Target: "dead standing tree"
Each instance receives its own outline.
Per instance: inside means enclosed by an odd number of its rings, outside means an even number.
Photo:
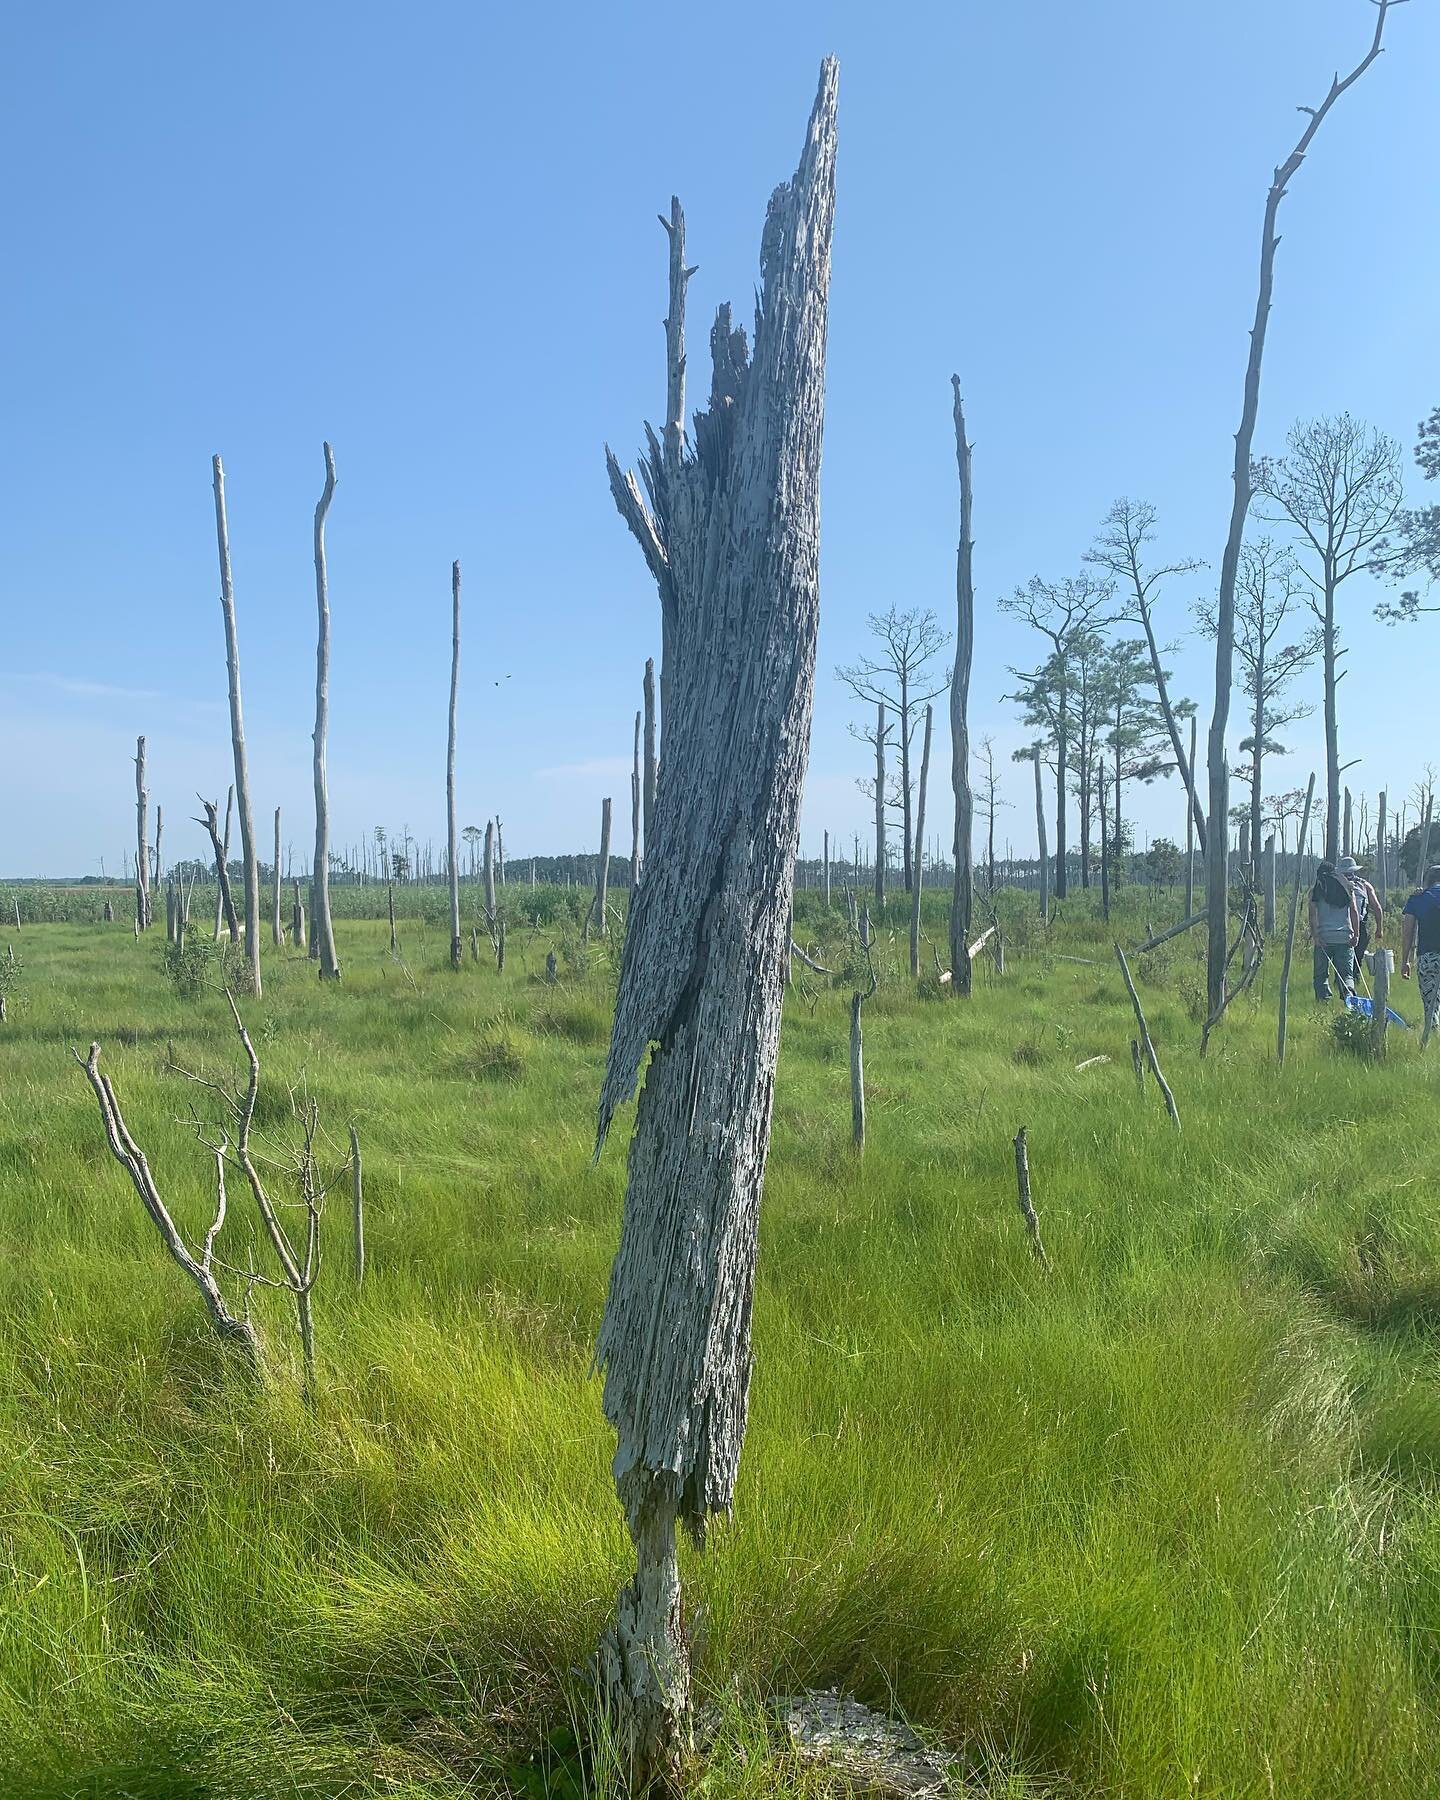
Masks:
[[[318,614],[315,724],[313,738],[313,778],[316,824],[310,899],[310,957],[318,962],[321,980],[339,980],[329,893],[329,827],[327,771],[328,695],[330,648],[330,616],[324,527],[337,482],[332,448],[328,442],[323,446],[326,473],[324,485],[314,516],[314,559]],[[245,838],[245,813],[242,799],[242,842]]]
[[[198,795],[205,816],[195,821],[205,828],[210,841],[217,874],[218,895],[217,914],[222,914],[233,946],[239,944],[239,926],[229,879],[227,851],[228,829],[224,840],[220,834],[218,817],[218,803]]]
[[[592,917],[595,930],[601,939],[608,937],[608,889],[612,819],[612,802],[610,796],[602,799],[602,816],[600,850],[597,861],[596,884]]]
[[[922,754],[916,813],[916,837],[913,860],[909,938],[910,972],[913,980],[919,977],[919,950],[923,877],[923,845],[933,720],[933,706],[927,702],[925,710]],[[968,952],[965,957],[965,978],[968,987],[969,965]]]
[[[463,967],[463,943],[461,934],[456,793],[457,714],[460,658],[461,600],[461,567],[457,559],[452,565],[452,649],[448,720],[446,790],[450,936],[450,959],[452,968],[457,971]]]
[[[221,601],[225,632],[232,746],[235,774],[235,791],[238,802],[245,889],[245,944],[250,990],[257,998],[262,994],[260,952],[260,905],[258,859],[243,718],[239,658],[226,510],[223,464],[218,454],[212,460],[214,499],[221,586]]]
[[[147,817],[148,793],[145,783],[146,761],[146,738],[142,735],[137,738],[135,762],[137,840],[135,890],[135,914],[137,931],[149,929],[151,918]]]
[[[1272,295],[1278,212],[1289,182],[1301,166],[1316,133],[1336,101],[1379,57],[1388,10],[1402,0],[1378,0],[1373,40],[1367,53],[1343,80],[1337,74],[1319,107],[1300,109],[1308,114],[1307,124],[1285,162],[1276,168],[1266,199],[1259,264],[1258,291],[1245,378],[1240,425],[1235,437],[1232,508],[1221,566],[1217,614],[1215,698],[1207,748],[1209,797],[1206,862],[1207,890],[1207,1016],[1217,1016],[1224,1006],[1227,956],[1228,847],[1226,735],[1233,678],[1235,595],[1244,528],[1253,494],[1251,461],[1265,340]]]
[[[969,996],[972,973],[968,946],[973,919],[973,803],[969,765],[968,704],[974,636],[972,447],[967,440],[959,376],[952,375],[953,411],[960,496],[960,534],[957,549],[957,607],[956,654],[950,689],[951,775],[955,807],[952,896],[949,925],[952,979],[949,993]],[[993,847],[994,796],[992,758],[992,786],[990,800],[990,889],[994,886]],[[929,744],[929,710],[927,706],[926,750]]]
[[[272,944],[277,950],[283,947],[281,879],[281,807],[276,807],[274,815]]]
[[[747,1410],[756,1232],[770,1128],[802,785],[808,754],[818,603],[818,484],[834,176],[837,65],[826,60],[797,175],[772,194],[764,231],[753,357],[722,306],[713,331],[710,409],[696,416],[693,452],[683,442],[684,219],[672,201],[667,415],[663,446],[651,431],[643,471],[648,495],[607,455],[612,492],[656,579],[665,623],[663,785],[656,836],[624,947],[614,1029],[599,1113],[600,1140],[644,1069],[621,1234],[597,1348],[607,1416],[617,1429],[616,1482],[638,1561],[596,1658],[597,1677],[634,1784],[675,1771],[690,1740],[689,1649],[681,1611],[676,1519],[700,1542],[709,1516],[730,1512]]]

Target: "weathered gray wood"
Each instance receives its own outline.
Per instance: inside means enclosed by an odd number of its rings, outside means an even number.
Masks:
[[[1353,855],[1353,795],[1347,784],[1343,791],[1341,848],[1343,856]]]
[[[1037,744],[1033,754],[1039,866],[1039,891],[1042,920],[1048,922],[1050,886],[1049,877],[1049,862],[1041,766],[1041,751]]]
[[[596,931],[602,939],[608,936],[607,910],[612,816],[612,804],[610,796],[602,799],[602,813],[600,851],[597,863],[595,896],[593,904],[592,919]]]
[[[277,950],[283,947],[284,937],[282,919],[281,870],[281,807],[276,807],[274,814],[273,906],[272,917],[272,943]]]
[[[654,844],[656,801],[658,786],[656,699],[654,660],[646,658],[643,688],[643,711],[644,715],[643,738],[643,815],[644,855],[649,856]]]
[[[1380,947],[1369,953],[1372,984],[1371,1054],[1378,1060],[1385,1060],[1388,1037],[1390,977],[1393,969],[1393,951]]]
[[[874,899],[877,910],[883,912],[886,892],[886,841],[885,802],[887,710],[883,701],[877,704],[877,724],[875,736],[875,826]]]
[[[1027,1130],[1022,1125],[1013,1141],[1016,1169],[1018,1206],[1025,1224],[1033,1256],[1048,1274],[1051,1270],[1051,1265],[1041,1237],[1038,1215],[1033,1202],[1028,1161]]]
[[[352,1236],[354,1276],[357,1286],[364,1282],[365,1266],[364,1204],[363,1193],[363,1165],[357,1126],[352,1122],[349,1127],[351,1154],[350,1164],[352,1197]]]
[[[1261,869],[1263,901],[1263,929],[1267,938],[1275,934],[1277,922],[1277,849],[1275,833],[1271,832],[1266,838]]]
[[[461,566],[457,559],[452,565],[452,649],[448,720],[446,794],[451,967],[458,972],[463,964],[463,944],[461,935],[456,787],[457,720],[461,637]]]
[[[239,926],[230,885],[226,844],[219,831],[217,802],[209,801],[198,795],[205,816],[196,821],[204,826],[209,837],[217,873],[217,910],[222,916],[232,944],[239,943]]]
[[[1132,1065],[1139,1092],[1144,1097],[1144,1065],[1140,1045],[1138,1039],[1132,1038],[1130,1042]]]
[[[107,1144],[113,1156],[127,1172],[148,1216],[155,1225],[167,1252],[198,1289],[212,1326],[223,1345],[236,1352],[244,1369],[253,1376],[260,1371],[260,1345],[251,1320],[235,1313],[225,1298],[215,1274],[215,1245],[226,1219],[227,1207],[223,1151],[214,1149],[216,1197],[212,1218],[198,1256],[191,1252],[164,1201],[143,1151],[131,1134],[124,1119],[111,1080],[99,1068],[100,1045],[92,1041],[87,1059],[74,1052],[97,1099]]]
[[[762,243],[762,275],[753,356],[723,307],[712,334],[711,407],[696,417],[693,454],[672,430],[663,453],[653,440],[644,468],[654,512],[610,457],[611,489],[655,576],[670,629],[662,666],[665,787],[622,962],[612,1040],[599,1112],[599,1138],[644,1071],[619,1245],[597,1346],[606,1413],[617,1431],[616,1484],[634,1539],[637,1568],[597,1653],[596,1674],[632,1787],[677,1771],[689,1739],[689,1647],[681,1618],[674,1526],[678,1515],[698,1540],[710,1515],[730,1511],[747,1411],[756,1233],[770,1127],[801,797],[808,750],[818,606],[818,484],[834,177],[836,66],[826,61],[797,176],[772,195]],[[671,257],[671,319],[683,294],[684,258]],[[668,368],[683,371],[683,345],[673,331]],[[668,228],[675,248],[682,216],[677,203]]]
[[[823,836],[823,900],[826,911],[830,911],[831,903],[830,839],[829,831],[825,830]]]
[[[156,822],[153,852],[154,859],[153,886],[157,889],[163,884],[163,865],[161,848],[163,832],[163,808],[158,802],[155,811]]]
[[[1379,795],[1375,863],[1375,882],[1377,894],[1383,912],[1388,904],[1387,792],[1382,789]],[[1423,869],[1420,876],[1423,882]]]
[[[950,915],[951,993],[966,996],[971,993],[972,977],[968,947],[973,918],[973,811],[968,724],[968,705],[973,656],[974,633],[972,448],[967,438],[959,376],[952,375],[953,409],[960,507],[956,587],[957,600],[956,653],[950,692],[951,756],[951,782],[954,799],[953,879]]]
[[[556,953],[553,949],[547,952],[545,967],[545,977],[548,984],[554,985],[558,978],[558,961]]]
[[[221,584],[221,602],[225,633],[231,733],[245,886],[245,943],[250,991],[258,998],[262,992],[260,949],[260,901],[257,848],[243,717],[238,646],[226,508],[223,464],[217,453],[212,460],[215,513]]]
[[[1176,1129],[1180,1129],[1181,1121],[1173,1094],[1162,1072],[1145,1017],[1139,995],[1134,983],[1125,954],[1117,940],[1114,948],[1136,1018],[1147,1063],[1164,1100],[1170,1118]],[[1215,834],[1212,820],[1212,843]]]
[[[1207,953],[1207,1013],[1214,1018],[1224,1009],[1227,954],[1228,848],[1226,736],[1233,679],[1236,584],[1246,520],[1253,496],[1252,457],[1264,347],[1272,296],[1278,210],[1294,174],[1298,171],[1319,128],[1338,98],[1367,70],[1380,53],[1387,13],[1396,0],[1378,0],[1373,40],[1367,54],[1343,80],[1337,74],[1320,106],[1306,109],[1307,123],[1285,162],[1276,168],[1265,204],[1255,315],[1251,330],[1240,423],[1234,442],[1232,507],[1220,573],[1216,630],[1215,698],[1208,739],[1209,813],[1206,866],[1208,930]]]
[[[484,852],[484,903],[487,928],[493,940],[495,935],[497,919],[495,842],[495,826],[493,820],[488,820],[485,829]]]
[[[394,886],[393,876],[387,880],[387,906],[389,929],[389,940],[390,954],[394,957],[398,955],[398,944],[394,900]]]
[[[792,938],[790,944],[790,954],[792,958],[797,958],[808,968],[814,972],[826,976],[831,975],[833,971],[808,955]]]
[[[1308,841],[1308,834],[1315,787],[1315,775],[1312,770],[1309,778],[1297,845],[1297,857],[1291,896],[1285,949],[1282,964],[1279,993],[1277,1033],[1277,1060],[1282,1066],[1285,1058],[1288,1016],[1288,992]]]
[[[909,945],[911,978],[919,978],[919,951],[925,817],[934,707],[927,702],[925,712],[921,768],[917,800],[914,847],[912,858],[912,873]],[[968,955],[964,959],[964,970],[960,979],[968,979]]]
[[[1207,915],[1202,912],[1187,916],[1174,925],[1158,933],[1153,933],[1144,941],[1136,947],[1136,954],[1142,954],[1152,950],[1169,940],[1189,930],[1206,920]]]
[[[148,793],[145,783],[146,759],[146,738],[142,735],[137,738],[135,764],[137,830],[135,915],[138,931],[147,930],[151,923],[151,912],[147,815]]]
[[[307,940],[306,911],[303,902],[300,882],[297,878],[293,884],[292,930],[291,935],[292,947],[296,948],[305,955]]]
[[[315,837],[310,894],[310,957],[318,962],[320,979],[338,981],[341,976],[336,954],[329,891],[329,828],[327,764],[330,643],[330,615],[325,537],[326,523],[336,484],[335,462],[329,442],[324,443],[325,482],[314,513],[313,540],[318,623],[317,636],[315,719],[313,738],[313,783],[315,810]]]
[[[228,871],[235,792],[234,783],[230,783],[227,794],[223,835],[221,839],[222,859]],[[214,925],[214,938],[218,941],[226,922],[223,887],[217,884],[217,894]],[[231,931],[232,941],[238,942],[238,925],[233,925]]]

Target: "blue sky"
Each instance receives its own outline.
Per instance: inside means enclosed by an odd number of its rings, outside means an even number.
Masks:
[[[731,6],[723,29],[701,8],[98,4],[10,9],[0,30],[0,142],[5,182],[0,508],[0,874],[116,869],[131,835],[133,737],[143,729],[173,853],[201,851],[191,798],[230,779],[208,458],[225,456],[256,810],[284,806],[290,842],[306,843],[313,672],[311,521],[328,436],[340,471],[329,536],[335,640],[330,767],[337,843],[382,824],[441,840],[451,558],[466,573],[460,805],[465,821],[503,814],[509,854],[594,847],[603,793],[628,817],[628,751],[644,656],[658,651],[658,602],[605,488],[602,443],[629,457],[663,407],[664,238],[655,215],[676,190],[688,209],[693,367],[718,300],[750,307],[765,199],[794,164],[821,54],[841,58],[841,136],[824,477],[821,662],[804,842],[864,828],[854,713],[832,670],[863,649],[865,614],[892,604],[952,612],[956,502],[949,374],[961,372],[975,451],[978,611],[972,731],[996,733],[1014,808],[1001,831],[1034,843],[1006,669],[1033,651],[993,602],[1033,573],[1073,573],[1108,504],[1122,492],[1156,503],[1168,555],[1219,560],[1264,191],[1300,115],[1363,49],[1374,19],[1364,0],[1034,0],[1034,4]],[[1440,205],[1428,139],[1440,66],[1440,5],[1414,0],[1391,15],[1388,53],[1329,119],[1287,202],[1257,446],[1276,449],[1295,415],[1351,408],[1412,445],[1416,421],[1440,400]],[[1434,714],[1435,623],[1386,631],[1356,582],[1342,744],[1356,787],[1404,789],[1419,775]],[[1192,639],[1175,658],[1178,688],[1208,704],[1210,646]],[[1176,833],[1184,817],[1172,782],[1139,799],[1142,829]],[[1286,787],[1319,762],[1319,716],[1296,728]],[[1175,633],[1214,572],[1183,581],[1168,603]]]

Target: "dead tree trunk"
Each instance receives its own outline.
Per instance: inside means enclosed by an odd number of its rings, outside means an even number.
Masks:
[[[596,888],[593,906],[593,920],[596,931],[602,939],[608,936],[607,910],[612,816],[612,803],[610,797],[602,799],[602,820],[599,858],[597,863]]]
[[[262,992],[260,950],[260,901],[257,852],[243,717],[238,646],[225,499],[224,473],[220,456],[212,458],[215,511],[221,585],[221,603],[225,630],[231,731],[245,886],[245,944],[251,993],[260,998]]]
[[[365,1268],[364,1208],[363,1201],[363,1167],[357,1127],[352,1121],[349,1127],[351,1158],[353,1272],[357,1286],[363,1283]]]
[[[272,943],[277,950],[283,947],[284,936],[282,918],[281,875],[281,808],[277,807],[274,814],[273,908],[272,917]]]
[[[1185,882],[1185,914],[1187,918],[1194,913],[1195,877],[1195,842],[1196,830],[1194,776],[1197,748],[1197,718],[1192,714],[1190,721],[1190,753],[1189,764],[1190,774],[1187,780],[1186,855]]]
[[[643,811],[644,852],[647,857],[654,847],[655,817],[658,782],[655,673],[653,659],[646,659],[643,689],[644,732]]]
[[[1177,1131],[1181,1128],[1180,1118],[1173,1094],[1162,1072],[1139,997],[1122,947],[1116,940],[1114,948],[1136,1018],[1147,1063],[1164,1100],[1170,1118]]]
[[[915,838],[912,859],[912,874],[909,947],[911,978],[919,979],[919,951],[925,816],[933,718],[933,705],[926,703],[921,766],[915,820]],[[969,960],[966,954],[965,963],[968,978]],[[951,982],[961,979],[957,972]]]
[[[228,872],[235,789],[233,783],[228,788],[227,794],[223,836],[221,842],[224,864]],[[214,926],[214,938],[218,941],[226,921],[224,906],[224,892],[218,884]],[[231,924],[232,941],[238,943],[238,924]]]
[[[143,735],[138,737],[135,761],[137,832],[135,914],[138,931],[148,930],[151,921],[151,907],[149,881],[149,857],[147,819],[148,791],[145,785],[146,755],[146,740]]]
[[[484,900],[487,929],[493,940],[495,935],[497,916],[495,865],[495,829],[493,820],[487,820],[484,844]]]
[[[163,883],[163,866],[161,849],[163,830],[163,809],[158,802],[155,810],[156,824],[155,833],[153,883],[154,889],[158,891]],[[153,901],[152,903],[152,919],[153,917]]]
[[[690,1739],[690,1674],[674,1539],[677,1516],[699,1541],[710,1514],[730,1512],[747,1410],[756,1230],[768,1146],[803,778],[808,752],[817,616],[818,482],[835,148],[836,64],[826,61],[797,176],[773,193],[766,222],[753,358],[724,306],[713,331],[711,408],[697,417],[694,451],[683,445],[683,341],[677,329],[687,273],[680,203],[671,204],[669,400],[663,447],[652,438],[645,470],[654,510],[610,457],[611,489],[656,578],[668,631],[661,685],[665,708],[665,807],[623,953],[614,1029],[599,1114],[600,1137],[644,1070],[621,1235],[597,1348],[606,1413],[618,1432],[615,1476],[638,1562],[597,1655],[597,1676],[633,1786],[676,1771]]]
[[[1367,54],[1343,80],[1337,74],[1320,106],[1306,109],[1307,123],[1286,161],[1275,169],[1265,206],[1256,307],[1251,333],[1240,424],[1234,442],[1232,511],[1221,564],[1216,627],[1215,698],[1208,743],[1209,807],[1206,860],[1208,933],[1207,952],[1207,1014],[1217,1018],[1224,1009],[1227,956],[1228,888],[1228,822],[1225,809],[1228,784],[1225,741],[1233,679],[1235,590],[1245,524],[1252,497],[1252,448],[1258,409],[1261,369],[1272,294],[1278,210],[1293,176],[1298,171],[1319,128],[1338,97],[1356,81],[1379,55],[1387,12],[1397,0],[1378,0],[1373,41]]]
[[[640,877],[641,852],[642,788],[642,713],[637,711],[635,718],[631,795],[632,837],[629,880],[630,902],[632,906]]]
[[[463,965],[463,944],[461,931],[456,790],[457,713],[460,659],[461,601],[461,567],[457,559],[452,565],[452,653],[448,721],[446,794],[450,932],[450,958],[452,969],[459,971]]]
[[[1263,906],[1263,930],[1267,938],[1275,934],[1277,919],[1277,859],[1276,838],[1273,832],[1267,837],[1264,847],[1262,862]]]
[[[1348,857],[1353,854],[1353,800],[1351,790],[1346,786],[1343,791],[1342,830],[1341,844],[1342,854]]]
[[[292,943],[304,953],[306,944],[306,913],[302,898],[300,882],[297,878],[293,884]]]
[[[823,901],[826,911],[830,911],[831,901],[830,840],[830,833],[825,829],[823,836]]]
[[[218,822],[218,803],[198,796],[205,816],[196,821],[204,826],[209,837],[216,868],[218,893],[217,910],[223,917],[232,945],[239,944],[239,926],[229,880],[226,846],[220,834]]]
[[[973,921],[972,800],[968,730],[968,703],[974,636],[971,445],[967,442],[959,377],[952,374],[953,410],[960,495],[960,533],[957,551],[957,611],[956,654],[950,693],[951,775],[955,806],[952,901],[950,915],[951,993],[967,997],[971,993],[972,975],[968,946]]]
[[[1376,864],[1376,891],[1383,912],[1388,904],[1387,837],[1387,792],[1382,790],[1379,797],[1375,860]],[[1423,882],[1423,869],[1420,873]]]
[[[1288,1017],[1288,994],[1308,838],[1308,833],[1315,786],[1315,776],[1312,770],[1309,779],[1297,846],[1296,868],[1292,888],[1286,942],[1280,982],[1277,1035],[1277,1060],[1282,1066],[1285,1058]]]
[[[1047,837],[1041,769],[1041,753],[1038,745],[1033,752],[1038,845],[1040,906],[1042,921],[1049,921],[1049,867]]]
[[[398,955],[398,941],[394,903],[394,888],[393,874],[387,880],[387,910],[388,914],[390,954],[394,957]]]
[[[1017,1194],[1019,1209],[1023,1218],[1034,1257],[1047,1274],[1051,1271],[1051,1265],[1042,1240],[1038,1216],[1033,1202],[1028,1162],[1027,1131],[1022,1125],[1013,1141],[1017,1181]]]
[[[318,615],[315,724],[313,738],[313,779],[316,825],[310,900],[310,957],[318,962],[321,980],[340,980],[329,897],[329,828],[327,767],[329,662],[330,658],[330,617],[325,540],[325,526],[336,483],[333,453],[328,442],[323,445],[326,472],[325,483],[314,515],[314,559]],[[242,838],[245,830],[242,809]]]
[[[883,912],[885,899],[886,861],[885,785],[886,777],[885,741],[887,728],[885,703],[879,702],[877,708],[877,729],[875,739],[876,766],[875,773],[875,832],[876,844],[874,874],[874,898],[877,912]]]

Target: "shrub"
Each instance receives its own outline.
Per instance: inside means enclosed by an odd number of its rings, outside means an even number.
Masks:
[[[231,983],[234,948],[228,941],[217,941],[197,935],[188,937],[183,948],[173,943],[166,944],[162,959],[162,971],[182,997],[193,998],[206,990],[220,987]]]

